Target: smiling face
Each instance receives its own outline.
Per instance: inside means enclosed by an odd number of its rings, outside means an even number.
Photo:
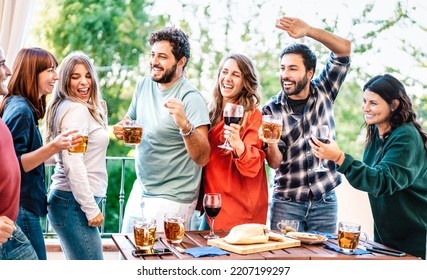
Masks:
[[[313,70],[306,71],[303,59],[301,55],[291,53],[283,55],[280,66],[280,80],[283,92],[288,96],[293,99],[304,99],[308,97],[309,91],[309,82],[313,75]]]
[[[182,68],[185,63],[185,57],[181,58],[181,60],[177,62],[172,52],[172,47],[169,41],[163,40],[154,43],[152,47],[150,61],[151,72],[152,76],[152,80],[159,83],[159,87],[163,89],[168,87],[181,77]]]
[[[55,68],[51,67],[43,71],[38,74],[38,81],[39,95],[40,99],[43,95],[46,95],[52,93],[55,83],[59,78]]]
[[[3,50],[0,47],[0,95],[6,95],[8,92],[7,88],[6,81],[11,74],[11,70],[9,68],[6,64],[5,57]]]
[[[390,120],[392,109],[390,105],[379,95],[369,90],[365,90],[363,94],[363,98],[362,109],[363,109],[365,122],[369,125],[374,125],[375,123],[378,127],[380,135],[389,130],[391,126],[390,124]]]
[[[243,75],[237,64],[237,62],[233,59],[229,59],[225,61],[225,62],[220,72],[219,79],[218,78],[219,86],[220,90],[223,97],[223,104],[226,104],[228,102],[233,102],[237,100],[244,86],[244,82]]]
[[[87,68],[84,64],[76,64],[71,75],[70,80],[70,84],[71,96],[75,96],[85,102],[88,102],[91,96],[90,91],[92,84],[92,78]]]

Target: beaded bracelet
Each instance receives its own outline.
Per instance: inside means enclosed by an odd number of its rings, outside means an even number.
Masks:
[[[182,137],[188,137],[192,135],[194,133],[195,129],[194,125],[189,122],[187,123],[191,125],[189,126],[191,126],[189,131],[187,133],[183,133],[181,129],[180,130],[179,132]]]

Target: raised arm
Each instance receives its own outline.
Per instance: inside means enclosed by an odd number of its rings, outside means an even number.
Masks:
[[[348,40],[329,32],[325,30],[313,27],[308,24],[302,20],[297,18],[286,17],[281,17],[276,25],[276,27],[283,30],[287,32],[290,37],[295,38],[301,38],[305,36],[312,38],[318,41],[324,45],[337,56],[350,56],[351,52],[351,42]]]

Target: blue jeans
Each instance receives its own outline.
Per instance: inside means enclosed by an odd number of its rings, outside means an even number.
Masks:
[[[292,199],[273,195],[273,198],[271,204],[271,221],[270,223],[271,229],[277,229],[277,223],[284,219],[293,220],[299,220],[299,227],[298,231],[314,231],[332,233],[336,233],[337,229],[337,215],[338,205],[336,195],[334,190],[333,190],[323,196],[323,198],[317,201],[311,199],[307,201],[300,201],[298,202]]]
[[[37,255],[33,247],[28,239],[18,225],[16,225],[16,229],[13,233],[11,238],[0,246],[0,260],[38,260]]]
[[[97,227],[88,226],[88,221],[85,214],[81,209],[80,205],[75,199],[71,192],[56,190],[50,190],[48,197],[48,218],[53,228],[58,235],[60,239],[61,246],[66,258],[70,260],[103,260],[102,243],[99,231]],[[101,201],[101,197],[95,197],[97,204]]]
[[[46,260],[47,258],[46,250],[43,233],[40,222],[40,218],[38,216],[20,206],[19,212],[16,223],[21,229],[24,233],[30,242],[37,254],[39,260]]]

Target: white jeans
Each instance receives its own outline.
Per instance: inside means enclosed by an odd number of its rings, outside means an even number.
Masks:
[[[184,214],[186,219],[185,225],[187,230],[190,229],[190,223],[198,200],[196,200],[188,204],[175,202],[167,199],[161,198],[143,197],[141,187],[137,181],[135,181],[127,202],[123,219],[122,229],[121,233],[129,233],[133,232],[133,225],[134,219],[143,217],[148,218],[155,218],[157,225],[156,232],[164,232],[164,213],[175,213]]]

